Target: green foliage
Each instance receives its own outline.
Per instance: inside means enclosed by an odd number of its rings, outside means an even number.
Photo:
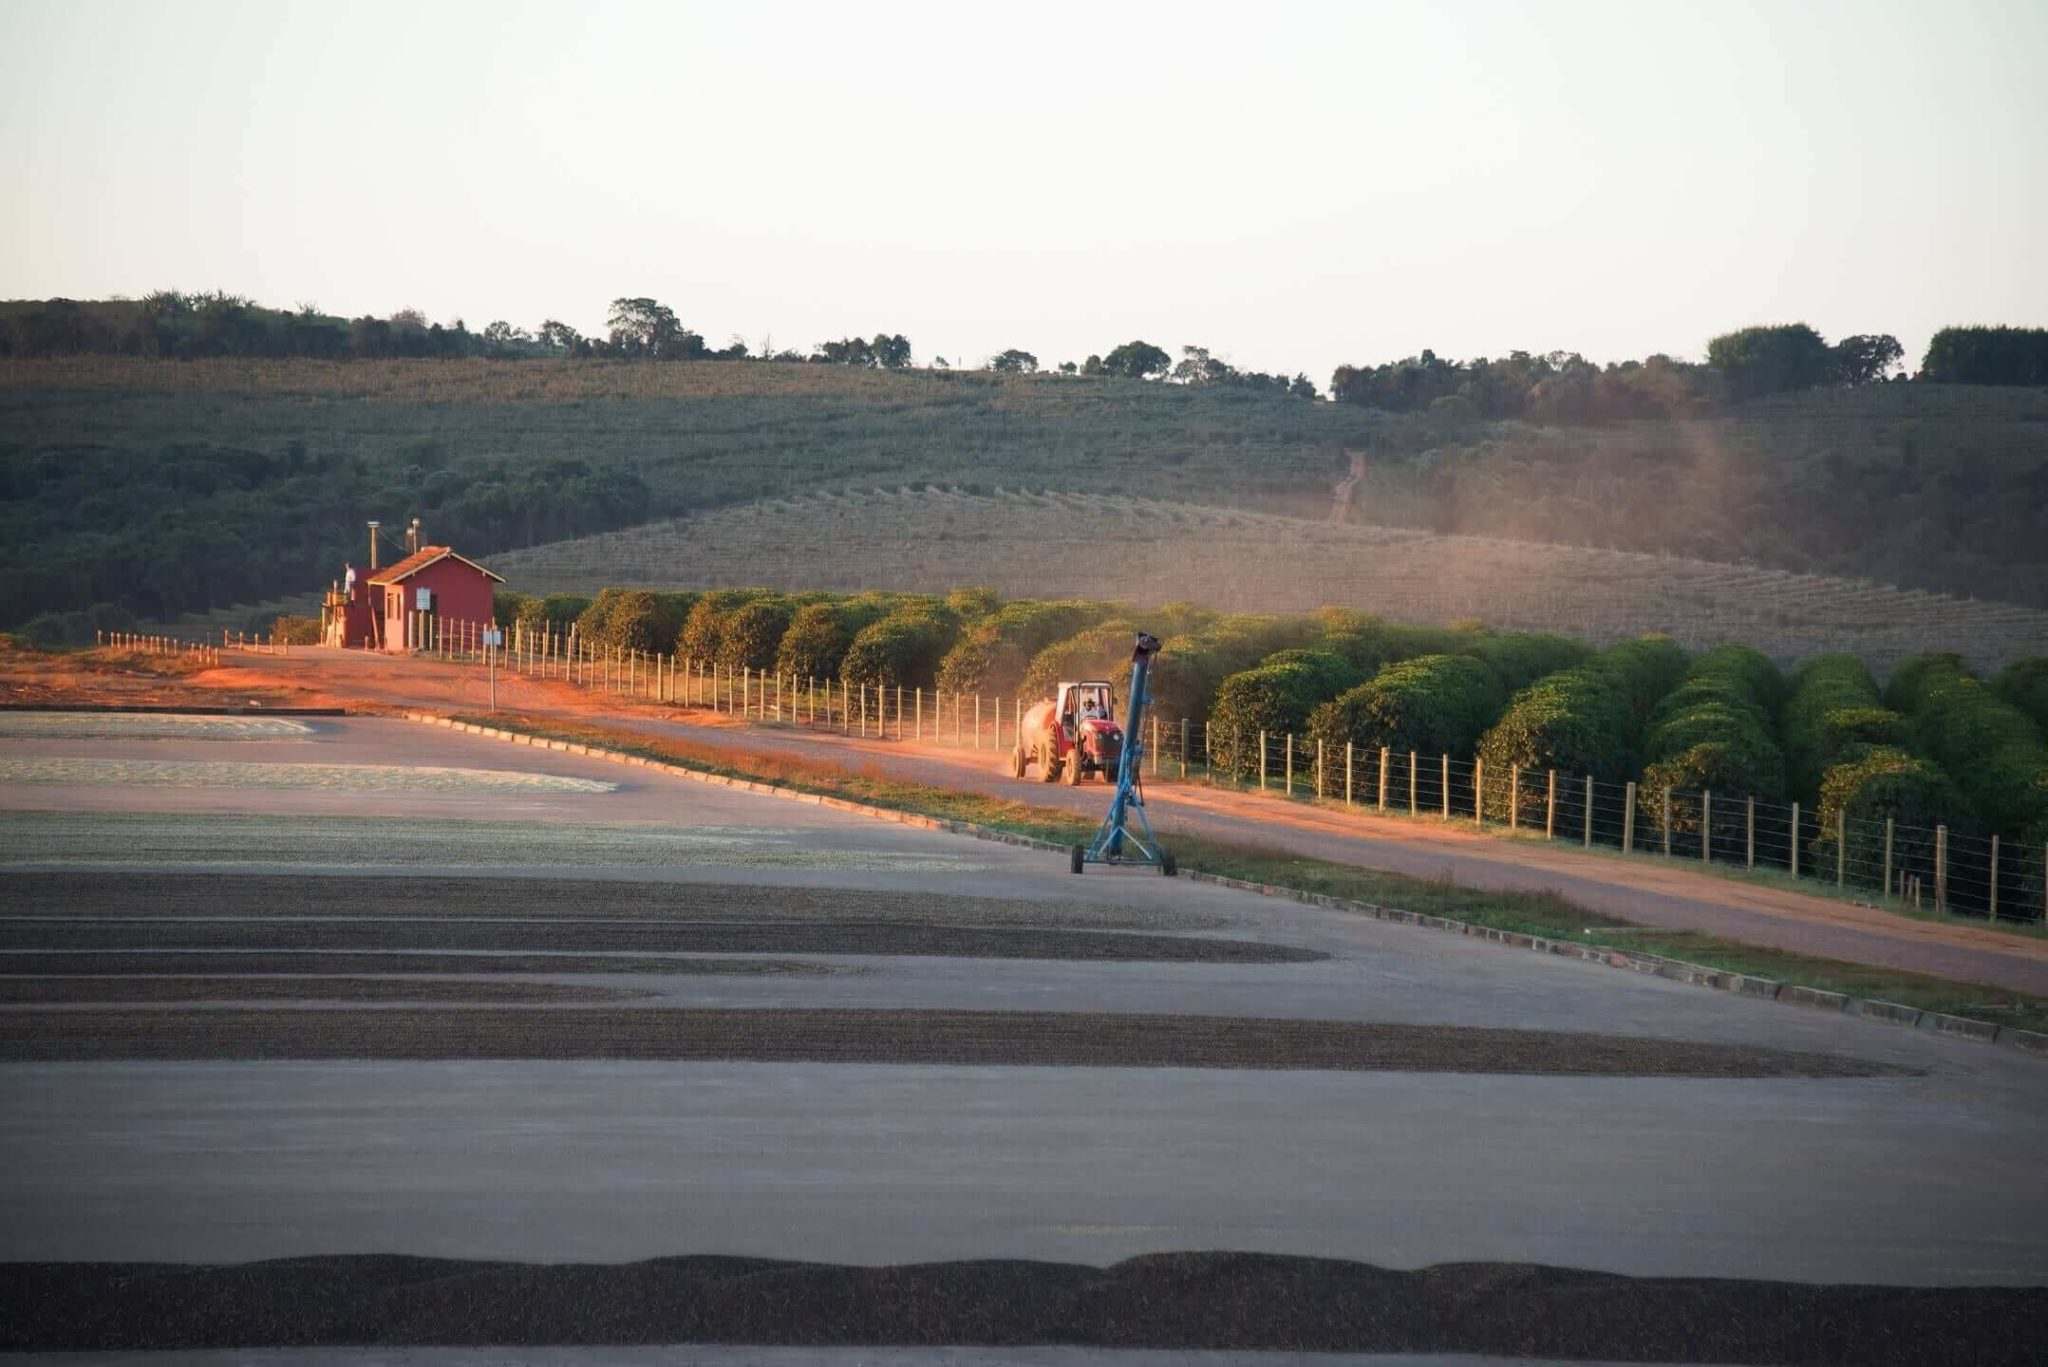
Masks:
[[[938,688],[948,692],[1012,694],[1020,687],[1035,655],[1046,647],[1099,621],[1111,612],[1109,605],[1078,600],[1052,601],[1018,600],[1001,606],[968,629],[943,660],[938,677]]]
[[[2014,386],[2048,386],[2048,328],[1980,327],[1947,327],[1934,334],[1922,363],[1920,379],[1941,383]]]
[[[1831,381],[1835,373],[1835,356],[1821,336],[1805,323],[1744,328],[1712,339],[1708,347],[1708,363],[1725,377],[1730,394],[1737,399],[1755,398],[1816,387]]]
[[[1504,358],[1452,362],[1427,349],[1416,356],[1376,366],[1339,366],[1332,378],[1332,396],[1340,402],[1401,414],[1428,414],[1427,431],[1455,434],[1476,419],[1520,419],[1541,423],[1607,423],[1627,419],[1692,417],[1716,407],[1722,394],[1719,376],[1709,369],[1658,356],[1599,367],[1575,353],[1555,352],[1540,356],[1518,351]]]
[[[1124,618],[1112,618],[1041,649],[1032,659],[1017,687],[1017,696],[1027,701],[1052,697],[1057,683],[1066,680],[1105,679],[1118,686],[1119,697],[1122,693],[1122,675],[1126,677],[1138,627]]]
[[[675,650],[678,655],[707,666],[716,661],[724,638],[726,620],[734,612],[757,599],[773,596],[772,590],[751,588],[713,590],[703,593],[691,607],[677,634]]]
[[[2048,826],[2048,751],[2034,722],[1990,687],[1967,673],[1953,655],[1933,655],[1908,660],[1895,672],[1887,697],[1904,714],[1913,749],[1938,764],[1954,781],[1987,831],[2028,837]]]
[[[1815,866],[1825,867],[1835,862],[1837,821],[1845,818],[1849,860],[1859,867],[1882,869],[1884,861],[1884,821],[1889,818],[1896,822],[1893,837],[1893,868],[1932,875],[1935,827],[1955,823],[1968,804],[1952,780],[1935,765],[1889,745],[1859,746],[1828,767],[1819,783],[1817,813],[1820,836],[1808,844]]]
[[[958,619],[943,609],[920,604],[903,608],[867,626],[855,638],[842,659],[841,680],[852,686],[932,688],[940,663],[958,635]]]
[[[846,652],[859,632],[895,609],[899,601],[892,595],[864,594],[853,598],[815,602],[797,609],[779,643],[775,663],[779,672],[803,678],[835,679],[839,677]]]
[[[1099,373],[1110,376],[1136,380],[1152,379],[1166,374],[1172,364],[1169,354],[1157,346],[1138,340],[1118,346],[1100,360]]]
[[[538,620],[559,631],[565,630],[576,622],[589,606],[591,600],[581,595],[569,594],[553,594],[539,600],[539,613]],[[679,610],[685,616],[688,610],[685,606]],[[530,617],[521,620],[536,620]]]
[[[2044,734],[2048,736],[2048,656],[2036,656],[2016,661],[2008,665],[1997,677],[1994,686],[2000,697],[2029,717]]]
[[[1591,648],[1583,642],[1549,634],[1533,633],[1483,633],[1474,638],[1467,649],[1495,672],[1506,690],[1512,692],[1548,675],[1579,666],[1592,655]]]
[[[578,638],[598,648],[652,654],[669,652],[683,621],[689,595],[659,594],[647,590],[605,588],[575,620]]]
[[[714,661],[730,669],[766,670],[777,662],[779,647],[797,609],[790,599],[777,595],[755,598],[724,615]]]
[[[1775,738],[1773,719],[1784,689],[1782,675],[1766,657],[1745,646],[1720,646],[1701,655],[1693,663],[1684,682],[1663,699],[1653,714],[1644,749],[1648,760],[1639,797],[1646,810],[1662,816],[1660,789],[1667,787],[1690,793],[1709,791],[1781,801],[1786,791],[1786,762]]]
[[[954,589],[944,599],[945,607],[964,624],[972,624],[988,617],[999,609],[1002,599],[994,589],[983,586]]]
[[[1366,682],[1317,707],[1310,720],[1311,737],[1340,752],[1347,741],[1364,750],[1389,749],[1403,754],[1470,754],[1505,703],[1505,693],[1495,672],[1471,656],[1434,654],[1390,664]]]
[[[1221,683],[1208,719],[1211,740],[1210,759],[1216,771],[1240,778],[1257,773],[1259,735],[1303,737],[1307,732],[1310,716],[1317,706],[1358,681],[1359,669],[1346,657],[1326,650],[1292,649],[1276,653],[1254,668],[1233,674]]]
[[[1653,634],[1611,645],[1596,657],[1592,666],[1611,675],[1627,702],[1631,719],[1630,742],[1635,744],[1658,704],[1681,683],[1691,663],[1686,652],[1668,636]]]
[[[493,593],[493,621],[502,624],[509,624],[525,618],[537,620],[541,611],[540,600],[533,596],[501,589]]]
[[[1590,776],[1602,782],[1624,782],[1633,777],[1637,757],[1630,739],[1635,729],[1628,697],[1614,671],[1588,666],[1548,675],[1517,692],[1498,721],[1487,731],[1476,751],[1490,774],[1508,775],[1514,766],[1533,771],[1555,770],[1572,777]]]
[[[1185,634],[1162,636],[1162,649],[1153,666],[1150,685],[1155,710],[1164,722],[1176,723],[1183,718],[1198,726],[1207,717],[1217,691],[1227,676],[1250,667],[1275,652],[1310,645],[1323,637],[1323,625],[1311,616],[1233,615],[1214,619]],[[1111,678],[1128,674],[1132,642],[1127,632],[1118,657],[1108,663]]]
[[[290,615],[280,615],[275,620],[271,629],[272,639],[285,644],[309,646],[321,644],[321,620],[317,617]]]
[[[1789,775],[1795,792],[1809,799],[1818,795],[1823,773],[1842,761],[1855,746],[1900,741],[1902,718],[1881,706],[1879,689],[1867,666],[1855,656],[1836,654],[1809,659],[1798,669],[1783,715],[1783,732]]]

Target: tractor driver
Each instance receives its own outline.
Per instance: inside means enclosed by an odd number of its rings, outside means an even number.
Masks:
[[[1105,713],[1100,698],[1096,695],[1091,695],[1084,705],[1082,716],[1087,720],[1095,720],[1104,719]]]

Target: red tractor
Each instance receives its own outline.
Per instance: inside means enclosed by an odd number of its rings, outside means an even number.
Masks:
[[[1070,785],[1077,785],[1089,774],[1100,775],[1104,781],[1115,782],[1124,736],[1115,719],[1114,700],[1110,684],[1105,681],[1060,682],[1055,700],[1039,702],[1025,713],[1019,728],[1019,740],[1010,757],[1012,776],[1023,779],[1032,764],[1039,765],[1041,782],[1052,782],[1062,777]]]

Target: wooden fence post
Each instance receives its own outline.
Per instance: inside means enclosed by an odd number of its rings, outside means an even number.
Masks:
[[[1325,794],[1325,746],[1322,738],[1318,737],[1316,741],[1315,768],[1315,796],[1319,801]]]
[[[1285,796],[1291,799],[1294,775],[1294,747],[1293,738],[1291,733],[1286,733],[1284,742],[1286,747],[1284,760],[1285,780]]]
[[[1948,834],[1946,825],[1942,824],[1936,827],[1935,866],[1935,909],[1945,914],[1948,906],[1947,889],[1947,854]]]
[[[1667,858],[1671,857],[1672,814],[1672,788],[1667,784],[1662,790],[1662,813],[1661,817],[1662,837],[1662,853]]]
[[[1545,841],[1555,841],[1555,817],[1557,798],[1557,772],[1554,768],[1548,770],[1546,790],[1545,825]]]
[[[1348,740],[1345,749],[1345,804],[1348,810],[1353,807],[1353,789],[1354,773],[1353,769],[1354,755],[1354,743]]]
[[[1755,866],[1755,797],[1751,794],[1746,800],[1746,819],[1745,824],[1746,846],[1746,869],[1753,871]]]
[[[1894,824],[1895,818],[1888,816],[1886,820],[1883,854],[1883,872],[1885,892],[1888,898],[1892,893],[1893,876],[1892,872],[1894,845]]]
[[[1474,765],[1474,808],[1475,826],[1483,828],[1483,758],[1475,756]]]
[[[1519,831],[1519,764],[1511,764],[1511,773],[1509,808],[1509,822],[1511,833]]]
[[[1633,836],[1634,820],[1637,802],[1637,784],[1631,781],[1626,784],[1623,823],[1622,849],[1624,854],[1633,853]]]
[[[1702,792],[1702,864],[1711,864],[1711,844],[1712,822],[1711,789]]]
[[[1160,769],[1160,720],[1156,712],[1151,720],[1152,729],[1151,752],[1152,767],[1151,772],[1154,778],[1158,777]]]
[[[1988,919],[1994,926],[1998,918],[1998,888],[2000,837],[1994,833],[1990,838],[1988,889]]]
[[[1190,729],[1189,719],[1184,715],[1180,721],[1180,755],[1179,776],[1184,782],[1188,776]]]
[[[1409,804],[1411,817],[1418,815],[1418,753],[1412,749],[1409,755],[1410,763],[1408,767],[1409,791]]]
[[[1440,775],[1441,805],[1442,819],[1447,822],[1450,818],[1450,764],[1447,752],[1441,754]]]
[[[1846,863],[1846,807],[1837,811],[1837,882],[1838,890],[1845,887]],[[1996,848],[1996,836],[1994,839],[1994,857]]]
[[[1594,818],[1593,814],[1594,798],[1594,780],[1590,774],[1584,779],[1585,797],[1583,819],[1583,848],[1590,850],[1593,842]]]
[[[1259,786],[1262,793],[1267,787],[1266,737],[1266,733],[1263,729],[1258,732],[1259,760]]]
[[[1384,814],[1387,808],[1388,774],[1390,758],[1390,747],[1382,746],[1379,750],[1379,766],[1377,784],[1377,806],[1380,813]]]
[[[1799,874],[1800,804],[1794,801],[1791,805],[1791,837],[1789,859],[1789,870],[1792,877],[1797,878]]]

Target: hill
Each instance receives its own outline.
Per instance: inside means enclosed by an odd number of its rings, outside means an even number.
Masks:
[[[1250,390],[1097,379],[748,362],[156,360],[83,357],[0,362],[0,628],[101,603],[153,618],[314,591],[362,551],[363,519],[423,517],[430,535],[485,556],[764,499],[895,486],[1064,490],[1321,519],[1357,453],[1345,516],[1367,524],[1656,553],[1856,577],[2048,607],[2048,392],[1899,383],[1754,402],[1719,417],[1572,427],[1480,422],[1449,412],[1401,415]]]
[[[1727,642],[1750,644],[1785,662],[1835,650],[1859,655],[1881,671],[1909,654],[1953,649],[1987,672],[2023,656],[2048,654],[2048,612],[1845,580],[1681,558],[1309,520],[1115,495],[898,488],[775,499],[493,557],[492,564],[519,592],[593,594],[602,587],[756,587],[840,591],[880,588],[941,593],[968,583],[991,586],[1004,597],[1095,597],[1141,604],[1188,601],[1227,611],[1300,612],[1332,604],[1419,624],[1475,617],[1497,627],[1564,632],[1599,644],[1658,630],[1695,649]]]

